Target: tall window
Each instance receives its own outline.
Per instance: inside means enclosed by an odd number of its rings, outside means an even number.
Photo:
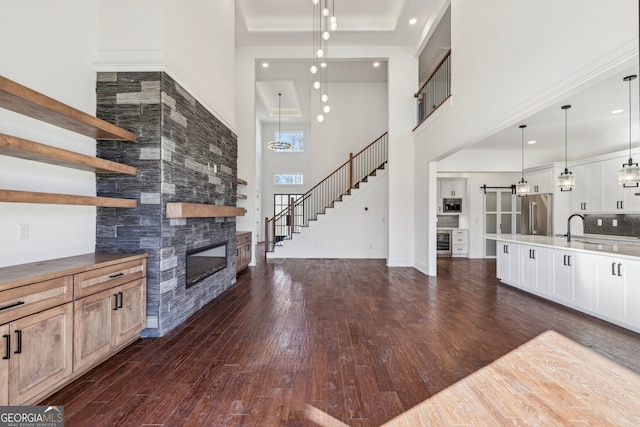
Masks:
[[[279,132],[275,131],[274,134],[274,141],[290,142],[291,146],[289,149],[278,150],[277,152],[304,152],[304,132],[300,131],[283,131]]]

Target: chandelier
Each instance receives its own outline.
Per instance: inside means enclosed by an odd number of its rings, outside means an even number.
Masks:
[[[520,125],[521,133],[522,134],[521,141],[521,179],[515,186],[516,190],[516,194],[521,197],[527,196],[530,190],[530,187],[524,177],[524,130],[526,127],[526,125]]]
[[[320,111],[316,118],[318,122],[324,121],[324,115],[330,112],[331,108],[329,104],[327,70],[327,63],[329,44],[329,40],[331,37],[331,32],[337,30],[337,19],[335,15],[335,0],[331,1],[331,8],[329,8],[329,0],[312,0],[313,8],[313,24],[312,37],[313,57],[312,64],[310,68],[311,73],[316,76],[313,83],[313,88],[320,91]]]
[[[631,99],[631,81],[638,77],[635,75],[631,75],[624,78],[623,80],[629,82],[629,158],[627,163],[623,164],[618,174],[618,183],[623,185],[623,187],[638,187],[640,182],[640,170],[638,163],[634,163],[632,157],[632,121],[631,108],[632,104]]]
[[[565,165],[564,172],[560,174],[557,180],[557,186],[563,191],[572,191],[573,188],[575,188],[575,176],[568,170],[567,163],[567,110],[571,108],[571,105],[565,105],[561,107],[565,113]]]
[[[280,150],[287,150],[291,148],[291,143],[287,141],[281,141],[281,99],[282,93],[278,93],[279,98],[278,105],[278,132],[275,136],[274,140],[268,142],[268,148],[275,151]]]

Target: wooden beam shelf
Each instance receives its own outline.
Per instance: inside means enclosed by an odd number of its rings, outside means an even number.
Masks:
[[[133,133],[60,102],[4,77],[0,75],[0,107],[13,111],[38,120],[78,133],[99,140],[121,140],[135,142],[137,136]]]
[[[249,196],[239,193],[237,193],[236,196],[237,199],[247,199],[248,197]]]
[[[247,185],[248,183],[248,182],[240,178],[236,178],[236,181],[238,185]]]
[[[137,201],[133,199],[125,199],[105,197],[87,196],[81,196],[64,194],[33,192],[27,191],[5,190],[0,190],[0,202],[25,203],[50,204],[76,205],[121,208],[135,208],[137,205]]]
[[[135,167],[130,166],[94,157],[81,154],[23,139],[0,133],[0,154],[75,169],[99,173],[110,173],[131,175],[135,176],[137,172]]]
[[[172,218],[221,217],[244,216],[246,212],[246,209],[233,206],[226,206],[205,204],[189,203],[166,203],[166,218]]]

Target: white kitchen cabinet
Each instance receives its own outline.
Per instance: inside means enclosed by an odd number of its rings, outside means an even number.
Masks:
[[[453,229],[452,232],[452,257],[466,257],[468,254],[468,230],[464,229]]]
[[[626,324],[636,329],[640,329],[640,282],[638,278],[640,274],[640,261],[636,261],[606,256],[598,256],[596,261],[597,271],[594,294],[594,311],[604,318],[613,322]]]
[[[622,319],[623,305],[624,279],[626,271],[623,268],[623,264],[620,260],[609,257],[597,257],[596,266],[597,270],[596,277],[596,284],[594,292],[594,311],[603,316],[613,320],[618,319]]]
[[[553,249],[551,252],[551,263],[552,267],[551,276],[551,296],[558,301],[574,307],[586,310],[592,310],[592,300],[594,276],[595,271],[593,255],[572,251],[568,251]]]
[[[497,261],[496,259],[498,277],[503,281],[517,287],[520,287],[520,244],[509,242],[498,242]]]
[[[538,246],[520,245],[521,265],[521,275],[520,288],[539,294],[547,296],[550,294],[550,249]]]
[[[528,172],[527,170],[525,173],[525,178],[530,186],[530,192],[533,194],[554,193],[554,188],[553,169],[551,167],[543,169]]]
[[[466,191],[466,179],[438,179],[439,190],[441,198],[464,198]]]
[[[623,278],[623,290],[622,299],[623,305],[622,318],[622,322],[630,326],[640,333],[640,260],[636,261],[626,259],[622,262],[621,271]]]
[[[571,211],[574,213],[584,213],[597,212],[601,211],[601,195],[602,191],[601,182],[602,172],[600,163],[589,163],[583,165],[573,166],[570,170],[575,177],[576,184],[574,189],[571,192]]]
[[[620,157],[608,160],[602,162],[602,201],[603,212],[616,213],[640,212],[640,197],[634,195],[634,193],[640,191],[639,187],[626,188],[618,183],[618,172],[622,167],[622,165],[628,161],[628,157]]]

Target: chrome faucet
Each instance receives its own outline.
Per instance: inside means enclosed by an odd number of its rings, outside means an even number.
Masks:
[[[571,242],[571,230],[570,226],[571,222],[571,219],[576,216],[580,217],[582,220],[583,227],[583,231],[584,233],[585,225],[585,219],[583,215],[577,213],[575,214],[570,215],[567,221],[567,232],[566,236],[567,238],[567,242]]]

